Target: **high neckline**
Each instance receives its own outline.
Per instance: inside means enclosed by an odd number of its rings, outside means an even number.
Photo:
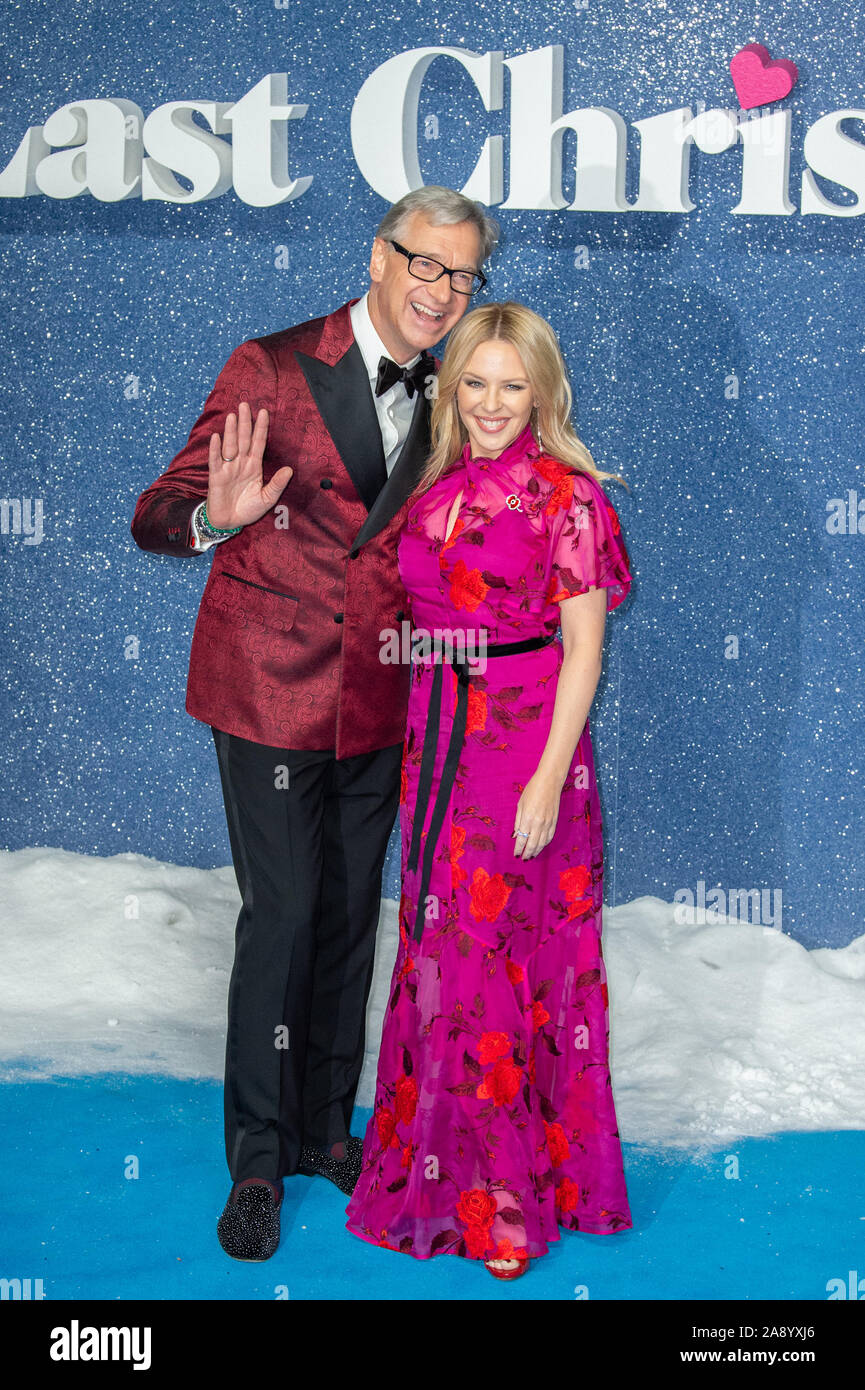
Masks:
[[[531,428],[531,424],[527,423],[521,433],[495,458],[480,455],[471,457],[471,441],[466,442],[460,460],[468,472],[474,469],[488,470],[511,465],[534,453],[535,458],[541,456]]]

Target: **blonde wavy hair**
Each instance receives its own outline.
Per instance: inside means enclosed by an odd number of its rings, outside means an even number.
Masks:
[[[509,301],[481,306],[468,312],[452,330],[436,382],[436,393],[431,413],[431,453],[415,492],[422,493],[459,457],[469,437],[459,414],[456,392],[461,377],[477,346],[493,339],[510,343],[520,355],[539,409],[532,412],[531,425],[537,443],[539,434],[542,452],[575,469],[591,474],[599,483],[612,478],[628,487],[623,476],[601,471],[571,425],[572,394],[566,368],[555,332],[544,319],[517,301]]]

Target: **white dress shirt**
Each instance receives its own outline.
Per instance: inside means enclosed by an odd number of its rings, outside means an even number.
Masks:
[[[365,363],[381,432],[387,474],[391,473],[409,431],[416,401],[408,396],[404,383],[398,382],[378,397],[374,395],[380,357],[390,354],[373,326],[368,307],[367,293],[349,310],[354,336]],[[413,366],[421,359],[418,352],[409,361],[397,363],[401,367]]]
[[[386,470],[389,476],[397,461],[410,428],[416,402],[414,398],[410,399],[403,383],[399,381],[377,398],[374,393],[378,372],[379,358],[391,356],[373,326],[368,307],[368,293],[349,309],[353,335],[365,365],[381,434]],[[215,539],[202,537],[196,525],[204,503],[200,503],[192,514],[192,530],[195,550],[203,551],[231,537]],[[397,364],[401,367],[411,367],[421,358],[419,353],[406,362]]]

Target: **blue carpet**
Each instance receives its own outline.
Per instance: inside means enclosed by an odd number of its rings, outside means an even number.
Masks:
[[[515,1284],[499,1284],[478,1263],[447,1255],[425,1262],[369,1245],[344,1230],[344,1196],[325,1179],[296,1177],[286,1181],[280,1249],[265,1265],[233,1262],[220,1249],[214,1228],[230,1187],[222,1146],[222,1091],[220,1083],[103,1074],[0,1086],[4,1167],[0,1208],[0,1277],[42,1280],[46,1299],[414,1299],[573,1300],[584,1287],[592,1300],[762,1299],[827,1300],[827,1282],[863,1267],[861,1192],[865,1137],[860,1131],[786,1133],[764,1140],[741,1140],[703,1156],[624,1145],[626,1177],[635,1228],[611,1237],[562,1232],[562,1239]],[[356,1110],[352,1130],[362,1136],[370,1111]],[[738,1178],[727,1177],[731,1154],[738,1162]],[[131,1156],[138,1160],[138,1178],[127,1178]]]

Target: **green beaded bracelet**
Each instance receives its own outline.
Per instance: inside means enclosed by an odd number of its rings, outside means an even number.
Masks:
[[[216,528],[208,521],[206,510],[206,503],[202,503],[202,509],[200,517],[204,529],[214,535],[222,535],[224,536],[237,534],[243,527],[229,528]]]

